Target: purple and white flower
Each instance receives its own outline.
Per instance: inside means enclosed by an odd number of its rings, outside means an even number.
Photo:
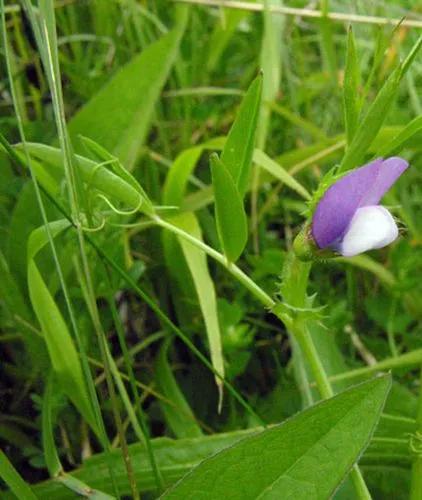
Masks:
[[[347,257],[353,256],[372,249],[382,248],[395,240],[399,233],[395,220],[389,211],[379,204],[382,197],[408,167],[408,162],[398,157],[392,157],[387,159],[379,158],[364,166],[357,169],[341,178],[326,191],[317,206],[312,219],[311,230],[313,239],[319,249],[331,249]]]

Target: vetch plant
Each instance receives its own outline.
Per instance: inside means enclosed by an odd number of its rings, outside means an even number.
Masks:
[[[8,158],[16,171],[6,168],[1,185],[24,186],[19,194],[0,189],[0,318],[0,347],[6,346],[5,383],[0,388],[10,400],[10,415],[0,415],[0,439],[24,450],[39,450],[51,479],[28,487],[17,471],[33,480],[26,452],[0,456],[0,478],[18,498],[64,498],[89,492],[101,498],[196,498],[294,498],[299,500],[337,498],[401,498],[377,477],[384,468],[390,482],[393,466],[412,477],[412,500],[422,498],[422,458],[417,441],[422,431],[422,393],[416,421],[416,386],[406,371],[422,362],[422,349],[415,349],[420,307],[414,282],[405,283],[406,269],[418,279],[413,260],[421,236],[410,210],[418,204],[418,192],[403,200],[400,214],[412,235],[395,246],[388,260],[389,268],[367,256],[341,260],[319,269],[318,260],[339,255],[349,257],[390,244],[399,234],[397,223],[380,201],[409,165],[397,156],[403,148],[416,178],[421,119],[404,109],[398,124],[385,126],[386,115],[400,92],[400,107],[405,101],[400,83],[422,44],[420,37],[403,63],[391,60],[378,72],[388,40],[380,39],[373,58],[359,60],[353,32],[349,29],[343,85],[344,131],[338,109],[337,77],[326,82],[331,94],[307,92],[314,84],[313,62],[279,74],[290,50],[279,51],[280,45],[300,40],[301,27],[283,33],[282,23],[275,24],[267,1],[261,55],[265,73],[257,72],[235,114],[216,99],[240,90],[208,86],[215,81],[233,81],[241,88],[240,69],[248,78],[259,65],[239,52],[233,61],[225,46],[242,18],[255,34],[246,13],[224,9],[225,28],[216,25],[208,47],[202,48],[201,27],[208,13],[185,6],[175,7],[173,27],[164,25],[159,16],[171,19],[169,6],[157,2],[156,13],[125,6],[124,31],[113,22],[120,10],[119,2],[92,2],[81,10],[77,4],[56,11],[53,0],[23,1],[37,44],[22,52],[19,16],[6,23],[5,0],[0,0],[4,52],[19,134],[13,120],[0,139],[0,170]],[[35,105],[27,113],[25,72],[20,71],[28,56],[38,56],[44,69],[42,95],[34,88]],[[355,321],[355,290],[371,293],[375,287],[381,326]],[[73,29],[89,27],[86,11],[117,50],[81,50],[87,42],[75,39]],[[306,177],[297,174],[313,164],[325,171],[312,198]],[[54,114],[59,140],[49,144],[25,140],[51,137],[52,131],[37,128]],[[381,279],[368,280],[347,268],[347,282],[337,271],[343,264],[364,268]],[[98,80],[91,88],[83,88],[83,68],[98,68]],[[392,375],[379,376],[350,387],[352,382],[397,367],[391,392]],[[206,54],[213,54],[215,76],[207,73]],[[292,247],[290,237],[306,218],[305,226]],[[329,29],[324,32],[324,51],[331,55]],[[343,334],[350,325],[359,344]],[[378,360],[364,367],[368,350]],[[44,112],[44,90],[52,94]],[[409,89],[418,85],[409,71]],[[102,65],[111,71],[103,83]],[[384,81],[376,95],[372,83]],[[359,304],[373,320],[364,299]],[[226,59],[219,69],[217,52]],[[32,186],[22,173],[31,171]],[[233,331],[243,337],[232,343]],[[6,137],[21,139],[13,146]]]
[[[310,223],[306,225],[304,232],[299,237],[296,243],[297,253],[305,258],[315,255],[329,256],[330,252],[334,252],[346,257],[351,257],[370,250],[382,248],[390,244],[397,238],[399,233],[397,225],[391,213],[379,203],[383,196],[399,178],[409,165],[407,161],[398,157],[392,157],[387,159],[379,158],[347,174],[335,182],[326,190],[317,204]]]

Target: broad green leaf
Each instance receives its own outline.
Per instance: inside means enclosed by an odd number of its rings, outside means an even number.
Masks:
[[[345,126],[346,131],[347,143],[350,144],[355,134],[357,128],[360,111],[360,106],[359,89],[360,81],[359,62],[357,56],[353,31],[349,26],[347,42],[347,52],[343,86],[343,99]]]
[[[268,172],[273,176],[285,184],[296,192],[301,196],[307,200],[311,200],[311,196],[307,190],[290,174],[278,163],[272,159],[265,153],[259,149],[255,149],[253,156],[253,161],[258,165]]]
[[[168,350],[170,343],[166,340],[160,349],[155,366],[155,379],[159,392],[166,398],[159,401],[160,406],[166,418],[167,422],[177,438],[185,438],[202,436],[202,432],[189,405],[184,396],[173,374],[167,358]]]
[[[252,155],[255,143],[255,137],[262,90],[262,76],[260,73],[250,86],[242,102],[236,118],[229,132],[221,155],[221,159],[233,179],[234,183],[242,198],[248,187],[250,177],[252,162]]]
[[[69,122],[69,132],[76,146],[78,134],[89,137],[119,158],[123,165],[131,171],[149,128],[155,104],[164,85],[177,55],[180,41],[185,28],[185,21],[181,21],[174,30],[149,46],[115,74],[112,78]]]
[[[210,350],[212,364],[219,374],[224,377],[224,364],[221,334],[218,317],[216,294],[213,281],[209,273],[206,254],[191,243],[180,237],[179,241],[193,280],[198,297],[201,310],[205,323]],[[193,213],[186,213],[175,216],[172,221],[177,226],[192,235],[197,239],[202,241],[202,236],[200,227],[198,221]],[[220,379],[216,377],[216,382],[221,394],[222,388],[222,383]]]
[[[3,451],[0,448],[0,477],[7,485],[16,496],[18,499],[27,500],[35,500],[38,498],[33,492],[31,488],[18,473]]]
[[[59,309],[56,304],[39,271],[35,261],[36,254],[48,241],[47,229],[43,226],[31,233],[28,243],[28,286],[30,298],[33,308],[41,327],[47,347],[53,369],[64,392],[91,426],[93,430],[97,432],[96,420],[86,387],[78,354],[66,324]],[[70,225],[68,221],[61,220],[50,223],[50,230],[53,238]]]
[[[157,438],[150,441],[164,478],[165,485],[168,486],[178,480],[198,464],[204,460],[248,437],[256,435],[264,429],[252,428],[247,430],[216,434],[197,438],[181,439]],[[382,414],[375,436],[359,461],[361,466],[371,465],[375,463],[380,467],[389,466],[395,454],[397,460],[395,465],[408,470],[411,463],[411,456],[409,448],[404,456],[402,440],[415,431],[417,423],[411,419]],[[85,460],[82,467],[72,472],[72,476],[89,483],[93,487],[109,492],[112,492],[107,467],[107,459],[105,453],[100,453]],[[136,480],[141,491],[149,491],[154,489],[155,485],[154,478],[144,445],[139,443],[129,445],[130,454],[132,458]],[[73,499],[72,494],[55,481],[51,480],[34,486],[35,492],[41,497],[57,500]],[[126,471],[121,453],[116,450],[111,456],[111,463],[121,494],[130,494],[130,489]]]
[[[164,494],[163,498],[173,499],[206,498],[257,499],[327,499],[333,494],[368,444],[378,420],[391,384],[390,376],[382,376],[355,387],[310,408],[281,424],[244,440],[204,461]]]
[[[246,244],[248,235],[247,222],[242,199],[236,186],[232,176],[226,167],[216,154],[213,154],[210,159],[215,202],[215,207],[217,226],[220,242],[224,252],[229,261],[235,262],[241,254]]]

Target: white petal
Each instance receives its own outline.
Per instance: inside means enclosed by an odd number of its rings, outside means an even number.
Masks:
[[[384,247],[394,241],[398,236],[398,228],[390,212],[386,208],[379,206],[367,206],[358,209],[352,219],[344,237],[339,246],[339,251],[343,256],[350,257],[372,249],[376,249]]]

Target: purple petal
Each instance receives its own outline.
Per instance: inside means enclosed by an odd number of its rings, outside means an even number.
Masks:
[[[363,206],[376,205],[384,194],[392,185],[408,166],[407,161],[393,157],[386,160],[379,158],[368,164],[355,170],[349,174],[343,177],[328,189],[316,207],[312,222],[312,231],[313,237],[319,248],[325,248],[338,242],[345,232],[357,209]]]
[[[397,157],[391,157],[383,161],[374,184],[362,202],[360,206],[369,206],[378,204],[383,195],[387,192],[400,176],[408,167],[408,162],[401,158]]]

